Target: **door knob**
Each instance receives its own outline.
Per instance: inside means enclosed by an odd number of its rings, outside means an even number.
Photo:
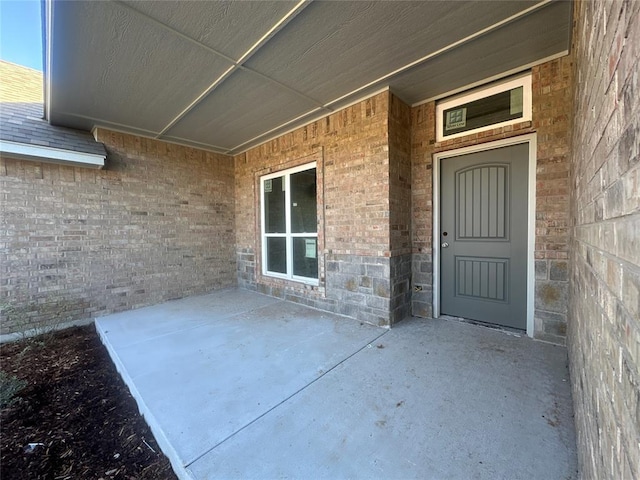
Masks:
[[[442,248],[447,248],[449,247],[449,243],[445,242],[444,241],[441,245]]]

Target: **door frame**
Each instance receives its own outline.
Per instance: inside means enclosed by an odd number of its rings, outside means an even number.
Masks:
[[[432,254],[433,276],[433,317],[438,318],[440,314],[440,165],[442,160],[462,155],[514,145],[527,143],[529,147],[528,170],[528,182],[527,199],[528,203],[527,214],[527,260],[526,283],[527,287],[526,314],[526,334],[530,337],[534,337],[534,309],[535,275],[534,253],[535,247],[536,174],[537,154],[537,133],[528,134],[495,141],[432,154],[433,186],[433,197],[432,201],[433,209]]]

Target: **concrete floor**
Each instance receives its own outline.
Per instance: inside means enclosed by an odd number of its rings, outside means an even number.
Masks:
[[[566,349],[478,326],[447,320],[408,319],[388,330],[243,290],[225,290],[97,319],[95,326],[180,479],[279,478],[565,479],[577,479],[577,462]]]

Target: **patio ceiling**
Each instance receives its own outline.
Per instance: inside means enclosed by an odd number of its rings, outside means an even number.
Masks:
[[[572,3],[565,1],[418,1],[414,2],[312,1],[98,1],[67,2],[54,0],[47,3],[47,115],[52,124],[87,130],[99,126],[224,153],[235,154],[388,87],[408,104],[419,103],[508,72],[514,72],[569,51]]]

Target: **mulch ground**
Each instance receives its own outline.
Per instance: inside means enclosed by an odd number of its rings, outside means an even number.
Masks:
[[[0,347],[0,369],[29,383],[20,391],[16,402],[0,411],[0,479],[155,479],[176,479],[168,461],[161,452],[150,430],[138,412],[137,406],[109,358],[92,325],[66,330],[37,339],[5,344]]]

